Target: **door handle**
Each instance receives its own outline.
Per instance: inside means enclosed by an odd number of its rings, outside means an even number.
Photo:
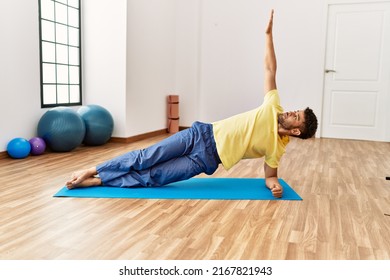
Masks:
[[[325,73],[335,73],[336,71],[332,69],[325,69]]]

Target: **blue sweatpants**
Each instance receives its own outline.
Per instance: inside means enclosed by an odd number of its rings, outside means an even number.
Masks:
[[[185,180],[201,173],[205,173],[209,175],[215,172],[221,162],[218,155],[212,129],[212,125],[207,123],[195,122],[191,127],[175,134],[145,149],[132,151],[101,164],[97,166],[97,171],[102,181],[103,185],[117,187],[159,186],[182,180]]]

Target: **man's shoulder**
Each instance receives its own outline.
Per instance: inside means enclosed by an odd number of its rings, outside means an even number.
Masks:
[[[278,91],[277,88],[266,93],[265,97],[264,95],[264,100],[263,104],[278,105],[280,104],[280,100]]]
[[[279,94],[278,95],[278,90],[276,89],[275,89],[268,91],[265,95],[264,97],[265,99],[270,98],[274,96],[278,96]]]

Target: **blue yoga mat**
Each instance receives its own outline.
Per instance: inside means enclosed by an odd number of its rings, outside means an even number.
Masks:
[[[53,196],[56,197],[69,197],[92,198],[121,198],[144,199],[186,199],[231,200],[303,200],[284,180],[280,179],[279,180],[284,189],[283,197],[279,199],[274,198],[269,190],[265,185],[265,179],[259,178],[192,178],[188,180],[173,183],[159,187],[154,187],[120,188],[100,186],[98,187],[78,188],[69,190],[65,187]]]

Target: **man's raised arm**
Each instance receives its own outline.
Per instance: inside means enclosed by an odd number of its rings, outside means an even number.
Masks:
[[[272,29],[273,29],[273,18],[274,10],[272,10],[271,13],[268,25],[266,29],[265,44],[264,70],[264,95],[271,90],[276,89],[276,75],[277,65],[275,53],[274,49]]]

